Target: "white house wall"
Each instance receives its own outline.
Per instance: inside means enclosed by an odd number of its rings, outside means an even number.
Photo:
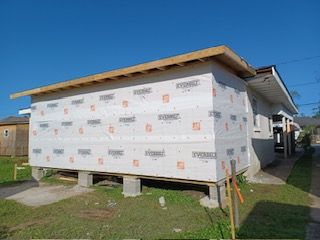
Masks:
[[[249,101],[248,108],[249,112],[248,116],[249,132],[248,138],[249,142],[250,160],[250,167],[247,173],[249,177],[252,176],[262,168],[273,161],[275,157],[274,149],[273,130],[271,126],[271,132],[269,129],[269,119],[272,115],[272,106],[260,95],[249,87],[247,87],[248,101]],[[252,102],[252,98],[256,98],[257,102],[257,106],[259,117],[259,128],[254,127],[253,121]]]
[[[30,164],[33,166],[53,168],[94,171],[112,173],[140,175],[203,181],[216,181],[216,150],[214,144],[214,137],[213,120],[209,113],[212,112],[212,65],[203,63],[191,66],[125,81],[116,81],[33,97],[32,109],[30,125]]]

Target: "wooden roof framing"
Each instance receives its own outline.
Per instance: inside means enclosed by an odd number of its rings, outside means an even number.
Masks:
[[[110,80],[116,80],[126,78],[130,78],[134,76],[148,74],[157,71],[164,71],[174,67],[183,67],[190,63],[199,62],[205,62],[214,59],[234,70],[237,75],[241,77],[250,77],[255,75],[256,71],[244,60],[225,45],[220,45],[222,46],[213,47],[171,57],[145,63],[123,68],[105,72],[92,75],[71,80],[58,83],[16,93],[10,95],[11,100],[19,97],[44,94],[63,90],[73,88],[94,84],[104,82]]]

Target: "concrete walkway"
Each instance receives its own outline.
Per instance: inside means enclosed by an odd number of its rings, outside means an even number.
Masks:
[[[78,186],[79,185],[74,186],[52,185],[48,185],[44,183],[39,183],[35,181],[25,181],[25,182],[17,184],[11,186],[1,187],[0,190],[0,198],[17,201],[28,206],[36,207],[50,204],[68,198],[76,196],[93,191],[93,189],[86,188]]]
[[[312,180],[311,185],[310,193],[309,195],[311,199],[311,205],[310,218],[311,222],[308,224],[306,232],[306,239],[311,240],[319,240],[320,238],[320,145],[315,145],[312,147],[314,147],[316,151],[313,158]]]
[[[276,160],[272,163],[260,171],[252,177],[248,179],[249,181],[250,182],[255,183],[268,184],[272,184],[279,185],[286,184],[286,181],[296,160],[302,155],[303,151],[302,149],[297,149],[296,153],[286,159],[284,159],[281,155],[281,154],[276,155]]]

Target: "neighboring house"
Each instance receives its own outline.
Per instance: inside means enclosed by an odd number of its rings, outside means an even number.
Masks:
[[[19,115],[26,117],[30,117],[31,113],[31,109],[29,108],[23,108],[25,109],[20,109],[18,112]]]
[[[249,176],[253,175],[262,168],[271,163],[275,158],[275,152],[280,144],[285,158],[293,153],[294,153],[294,141],[295,143],[293,115],[299,113],[285,85],[275,67],[276,66],[268,66],[256,69],[256,74],[254,77],[246,78],[247,86],[247,90],[250,102],[249,107],[249,119],[253,119],[249,133],[249,140],[253,144],[250,144],[251,149],[250,154],[250,167],[248,171]]]
[[[290,127],[293,117],[297,110],[285,86],[274,66],[254,69],[228,47],[219,46],[94,75],[13,94],[11,98],[31,96],[30,164],[35,167],[70,169],[79,171],[79,183],[84,179],[87,183],[92,181],[91,174],[96,172],[124,176],[124,195],[137,195],[141,178],[159,179],[182,182],[194,182],[210,186],[210,197],[214,198],[223,194],[226,167],[230,170],[230,159],[236,160],[237,173],[246,172],[249,176],[254,174],[261,168],[274,160],[274,151],[273,122],[281,120],[283,128],[284,157],[293,152]],[[136,193],[130,192],[130,186],[135,186]]]
[[[7,118],[0,120],[0,156],[23,156],[28,155],[29,123],[29,118],[25,117],[16,117],[12,116]]]
[[[298,123],[302,129],[303,129],[308,126],[314,126],[314,129],[311,136],[311,142],[314,144],[319,144],[320,142],[320,118],[306,117],[296,117],[295,116],[294,121]]]

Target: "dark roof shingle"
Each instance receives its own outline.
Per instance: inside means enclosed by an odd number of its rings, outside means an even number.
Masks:
[[[10,116],[1,120],[0,121],[0,125],[9,125],[24,124],[29,123],[29,118],[27,117],[20,117]]]

